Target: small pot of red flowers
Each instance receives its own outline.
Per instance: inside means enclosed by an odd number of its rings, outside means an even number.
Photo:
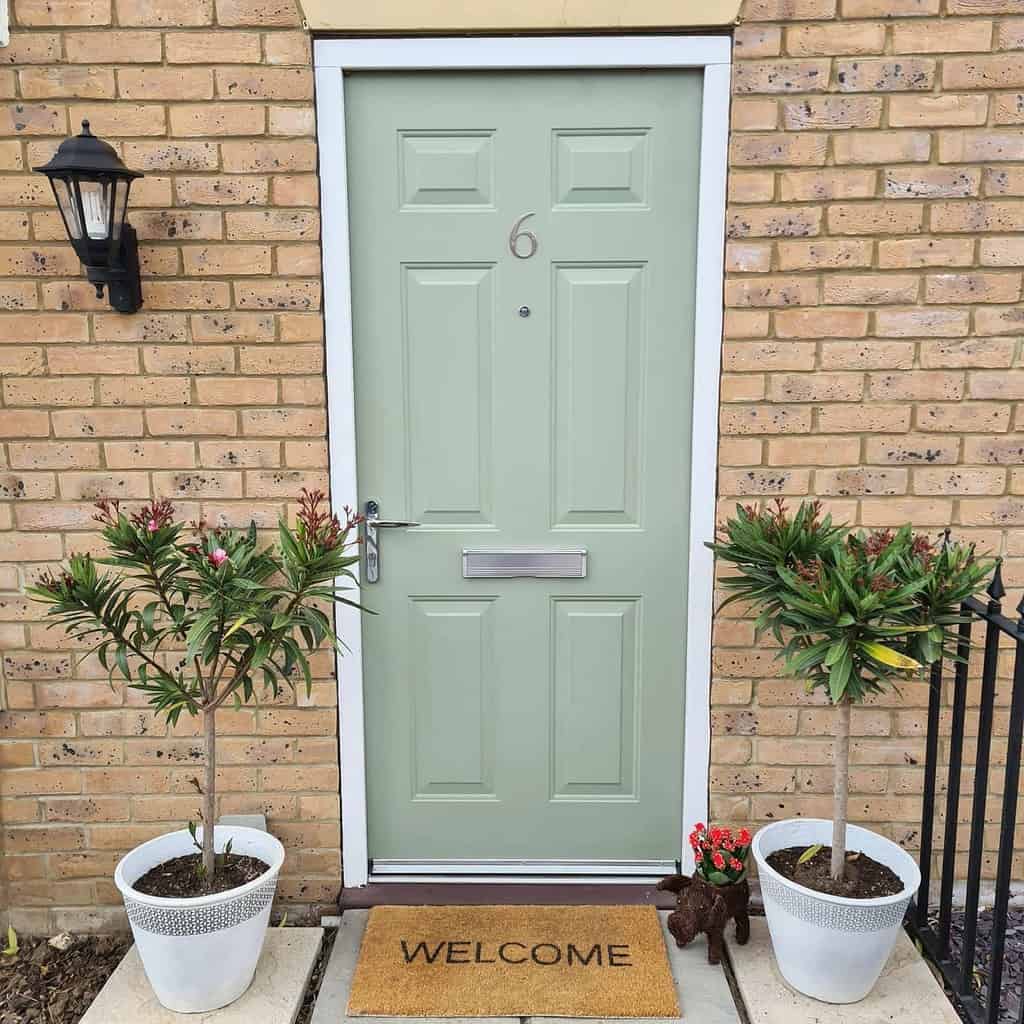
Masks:
[[[734,836],[729,828],[707,827],[702,823],[697,823],[688,838],[694,857],[696,874],[712,885],[719,886],[732,885],[745,879],[752,836],[746,828],[740,829]]]
[[[746,875],[746,865],[752,836],[744,827],[734,834],[728,828],[710,827],[698,822],[688,838],[696,862],[693,876],[677,875],[663,879],[658,885],[658,889],[675,893],[677,897],[677,909],[668,917],[667,926],[679,947],[687,946],[701,931],[707,935],[709,963],[716,964],[720,962],[726,925],[735,919],[736,942],[741,945],[748,941],[750,929],[748,911],[750,893]]]

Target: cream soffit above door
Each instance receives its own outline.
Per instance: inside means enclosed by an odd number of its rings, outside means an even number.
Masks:
[[[666,28],[696,28],[731,25],[737,19],[741,0],[562,0],[437,0],[427,3],[422,0],[377,0],[373,4],[355,0],[299,0],[309,29],[313,31],[394,32],[556,30]]]

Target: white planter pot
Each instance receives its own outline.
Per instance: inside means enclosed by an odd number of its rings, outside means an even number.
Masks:
[[[187,829],[171,833],[137,846],[118,863],[114,880],[124,899],[135,942],[147,976],[161,1005],[176,1012],[203,1012],[223,1007],[241,996],[250,985],[261,952],[284,853],[281,842],[262,830],[238,826],[215,826],[215,848],[220,853],[230,838],[233,853],[257,857],[269,865],[268,870],[248,884],[216,894],[193,898],[164,898],[139,893],[132,885],[150,869],[173,858],[197,852]]]
[[[911,856],[898,845],[862,827],[847,825],[847,850],[862,852],[893,870],[903,882],[903,891],[892,896],[869,899],[851,899],[813,891],[780,875],[767,864],[766,857],[779,849],[832,844],[832,821],[819,819],[794,819],[777,822],[758,831],[751,846],[757,865],[763,902],[777,962],[784,979],[799,992],[829,1003],[853,1003],[865,997],[874,986],[893,949],[907,907],[920,883],[919,868]]]

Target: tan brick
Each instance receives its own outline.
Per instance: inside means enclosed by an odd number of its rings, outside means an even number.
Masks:
[[[962,95],[947,94],[935,96],[894,95],[889,101],[889,124],[894,127],[971,126],[985,124],[988,111],[988,96],[974,94]],[[940,137],[940,153],[942,153],[945,140],[959,133],[943,133]],[[944,154],[940,159],[947,160]]]
[[[925,58],[862,58],[849,60],[836,60],[835,76],[839,92],[882,92],[916,90],[930,90],[934,82],[936,61]]]
[[[755,434],[777,434],[808,433],[811,427],[811,413],[808,408],[794,407],[786,407],[775,405],[753,405],[751,406],[734,406],[723,409],[720,416],[722,434],[742,435]]]
[[[923,204],[903,202],[870,202],[866,203],[834,204],[828,208],[827,219],[829,230],[833,233],[843,235],[882,234],[904,234],[917,233],[922,229],[924,210]]]
[[[836,0],[749,0],[744,6],[744,18],[748,21],[810,20],[834,18],[837,8]]]
[[[946,404],[920,404],[915,411],[915,421],[918,430],[930,432],[948,433],[967,432],[1004,432],[1008,429],[1010,420],[1010,407],[1006,405],[997,405],[991,402],[975,403],[961,401],[956,403]]]
[[[770,341],[759,342],[725,343],[723,354],[724,367],[731,371],[780,370],[797,370],[813,368],[815,360],[815,347],[813,343],[799,342]]]
[[[1024,94],[1018,93],[996,95],[993,107],[993,121],[999,125],[1024,123]]]
[[[199,447],[201,465],[217,468],[239,468],[248,467],[271,468],[280,466],[280,444],[276,442],[200,442]]]
[[[884,433],[906,431],[910,428],[911,412],[907,405],[889,406],[872,404],[843,406],[823,406],[818,412],[818,426],[822,432],[848,433]]]
[[[65,107],[41,103],[36,104],[16,103],[0,108],[0,134],[33,136],[38,135],[65,135],[67,130],[67,119]]]
[[[882,337],[915,337],[925,335],[948,337],[955,337],[967,334],[969,326],[969,312],[965,310],[938,310],[919,308],[902,310],[889,310],[879,311],[876,315],[876,332]]]
[[[905,494],[907,490],[908,472],[904,469],[879,469],[861,467],[853,469],[821,469],[816,471],[814,484],[817,493],[831,495],[896,495]]]
[[[32,64],[51,64],[59,62],[61,51],[61,35],[54,32],[36,32],[18,31],[10,38],[0,59],[0,64],[11,64],[17,66]]]
[[[898,53],[933,53],[938,54],[986,51],[992,47],[992,24],[990,20],[976,19],[966,20],[950,19],[941,21],[928,21],[912,23],[896,23],[893,27],[893,52]]]
[[[890,342],[872,338],[859,341],[823,341],[820,347],[820,364],[823,369],[871,369],[892,368],[907,369],[913,365],[915,344],[908,342]]]
[[[979,251],[979,262],[984,266],[1024,266],[1024,239],[1011,237],[1004,238],[984,238],[980,240]]]
[[[866,461],[870,464],[912,465],[925,464],[955,464],[959,459],[959,442],[956,438],[945,439],[928,436],[904,435],[901,436],[870,438],[866,440]]]
[[[309,34],[303,31],[277,31],[263,34],[266,63],[274,65],[289,64],[307,66],[311,65],[311,42]]]
[[[1024,311],[1018,305],[999,309],[991,308],[979,308],[975,315],[975,328],[977,333],[983,335],[995,335],[1019,332],[1024,324]]]
[[[245,176],[213,176],[209,177],[177,177],[175,184],[176,198],[180,205],[248,205],[266,203],[269,192],[268,181],[264,178]]]
[[[1015,399],[1024,399],[1024,372],[1020,371],[1012,372],[1001,371],[999,372],[974,372],[969,374],[969,394],[971,398],[1000,400]]]
[[[257,377],[225,377],[221,378],[200,378],[196,383],[200,403],[207,405],[269,405],[278,401],[278,388],[276,380]]]
[[[165,0],[116,0],[118,18],[120,25],[167,27],[172,28],[209,25],[212,21],[213,9],[212,0],[189,0],[188,5],[170,3]]]
[[[780,310],[774,314],[776,332],[780,338],[819,338],[823,337],[852,338],[860,337],[867,333],[868,313],[860,310],[837,310],[817,308],[804,310]]]
[[[13,7],[18,26],[61,26],[102,25],[110,24],[111,16],[111,0],[15,0]]]
[[[897,131],[874,131],[870,132],[850,132],[837,136],[834,141],[835,160],[839,164],[920,162],[929,160],[932,140],[927,132]]]
[[[734,131],[740,131],[773,130],[778,128],[779,108],[776,99],[752,98],[737,97],[732,104],[730,114],[731,126]]]
[[[224,31],[202,32],[168,32],[164,38],[168,63],[226,64],[239,63],[257,63],[260,59],[260,36],[254,32]]]
[[[741,24],[735,28],[733,38],[734,52],[736,60],[743,60],[780,55],[781,49],[782,29],[778,26],[753,24]]]
[[[221,148],[224,170],[230,172],[250,173],[303,170],[313,170],[316,166],[316,147],[314,142],[282,141],[264,141],[260,142],[225,142]]]
[[[762,376],[749,374],[737,375],[723,374],[720,381],[720,401],[724,403],[757,401],[765,398],[765,384]]]
[[[148,284],[146,292],[146,302],[149,307],[157,310],[226,309],[230,304],[230,288],[226,283],[205,281],[171,281],[161,282],[153,281]]]
[[[147,409],[145,413],[147,427],[152,434],[158,436],[174,435],[188,437],[203,435],[222,436],[234,436],[237,432],[237,415],[233,411],[186,409]]]
[[[216,73],[218,96],[224,99],[305,100],[312,100],[313,92],[312,74],[310,68],[286,68],[250,67],[244,70],[240,68],[218,69]]]
[[[207,104],[174,105],[170,109],[171,132],[177,136],[187,137],[200,136],[260,135],[266,132],[266,111],[261,104]]]
[[[939,140],[939,160],[945,162],[998,161],[1018,161],[1024,159],[1024,130],[995,132],[990,129],[975,131],[940,132]]]
[[[883,401],[904,400],[910,401],[925,400],[952,401],[961,399],[964,395],[964,377],[962,373],[942,371],[929,371],[918,370],[910,372],[888,373],[873,373],[869,375],[870,398]]]
[[[235,243],[230,245],[191,247],[185,247],[182,252],[185,273],[190,276],[268,274],[271,270],[271,250],[269,246],[241,245]]]
[[[241,240],[302,240],[319,237],[319,217],[313,212],[294,210],[265,210],[252,212],[230,211],[226,214],[226,231],[228,239]]]
[[[218,23],[223,25],[288,26],[300,25],[303,21],[294,0],[217,0],[216,7]]]
[[[1001,469],[988,469],[953,467],[941,469],[931,469],[919,468],[914,470],[912,482],[912,493],[926,495],[987,494],[1002,494],[1005,488],[1005,471]]]
[[[212,74],[207,68],[143,68],[120,69],[117,74],[119,95],[127,99],[161,99],[188,100],[211,99],[213,94]]]
[[[1005,338],[982,338],[942,340],[926,340],[919,343],[919,356],[922,367],[955,367],[988,368],[1008,367],[1013,364],[1015,352],[1015,343],[1013,339]]]
[[[869,304],[874,305],[914,302],[918,296],[919,280],[916,276],[889,274],[862,274],[858,275],[838,274],[826,276],[823,281],[823,300],[826,304],[847,305]]]
[[[853,128],[871,128],[880,125],[882,109],[882,99],[877,97],[826,96],[787,101],[782,104],[782,112],[784,127],[789,130],[843,130]]]
[[[828,86],[830,63],[827,59],[797,61],[743,61],[734,66],[733,89],[736,94],[759,93],[801,93],[826,91]]]
[[[318,180],[314,174],[276,175],[272,178],[272,195],[275,206],[317,206],[319,201],[319,189]]]
[[[887,197],[898,198],[937,198],[966,197],[978,194],[981,176],[981,169],[960,167],[952,168],[915,166],[886,168],[884,175],[884,192]]]
[[[948,57],[943,62],[942,84],[945,89],[1008,88],[1024,85],[1024,67],[1018,57],[1011,55],[979,55],[967,57]]]
[[[940,0],[843,0],[842,13],[845,18],[875,18],[916,17],[939,14]]]
[[[163,55],[160,34],[153,32],[106,29],[102,32],[68,32],[64,34],[64,47],[66,59],[71,63],[101,64],[110,60],[112,54],[117,54],[119,62],[144,63],[158,63]]]
[[[158,142],[138,142],[124,144],[124,160],[132,168],[144,171],[160,170],[169,171],[213,171],[218,168],[219,160],[218,148],[216,143],[204,141],[192,141],[188,142],[170,140]]]
[[[931,303],[985,303],[1012,302],[1019,298],[1021,290],[1021,276],[1016,273],[969,272],[955,273],[929,275],[926,280],[925,301]]]
[[[21,69],[18,79],[22,97],[29,99],[45,99],[65,97],[96,99],[111,99],[115,92],[114,72],[110,68],[57,66],[59,67],[32,67]]]
[[[831,168],[820,171],[784,171],[780,176],[780,196],[783,201],[797,201],[866,198],[874,196],[877,173],[872,170]]]
[[[729,215],[727,222],[727,238],[773,237],[805,237],[819,234],[822,218],[821,207],[789,207],[771,206],[767,207],[746,207]]]
[[[891,269],[898,268],[948,266],[970,266],[974,261],[974,244],[970,239],[944,238],[923,238],[886,240],[878,243],[878,267]]]
[[[95,468],[99,466],[99,446],[93,443],[57,442],[12,442],[8,446],[8,453],[11,469],[46,469]]]
[[[784,402],[829,402],[860,401],[863,395],[864,387],[863,375],[859,373],[831,373],[816,371],[811,373],[789,374],[777,374],[772,376],[769,394],[770,400]]]
[[[68,109],[71,125],[76,125],[88,117],[93,133],[106,137],[164,136],[166,129],[166,119],[164,107],[158,104],[124,103],[108,103],[100,106],[95,104],[83,105],[74,104]],[[144,197],[140,200],[137,194],[138,183],[132,191],[132,206],[146,202]]]
[[[885,41],[885,26],[880,23],[851,24],[842,21],[824,25],[809,25],[787,28],[785,40],[786,52],[793,57],[808,57],[828,55],[846,56],[882,53]]]
[[[726,302],[732,306],[777,307],[814,305],[817,301],[818,291],[817,281],[801,277],[760,277],[756,279],[737,279],[726,282]]]
[[[826,159],[827,139],[826,135],[806,134],[795,135],[780,133],[759,135],[736,135],[732,138],[730,148],[732,164],[738,166],[782,166],[823,165]]]
[[[269,110],[269,131],[271,135],[296,136],[311,136],[315,134],[315,118],[313,108],[306,106],[271,106]]]

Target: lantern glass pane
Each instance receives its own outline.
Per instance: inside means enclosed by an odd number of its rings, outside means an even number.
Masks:
[[[68,231],[73,240],[81,239],[83,234],[81,221],[72,186],[68,179],[60,178],[53,178],[52,182],[55,194]]]
[[[114,204],[112,230],[112,238],[120,239],[122,226],[126,215],[126,209],[129,189],[131,183],[129,179],[119,179],[114,180]]]
[[[109,181],[80,180],[79,185],[84,215],[86,233],[90,239],[101,240],[109,238],[111,188]]]

